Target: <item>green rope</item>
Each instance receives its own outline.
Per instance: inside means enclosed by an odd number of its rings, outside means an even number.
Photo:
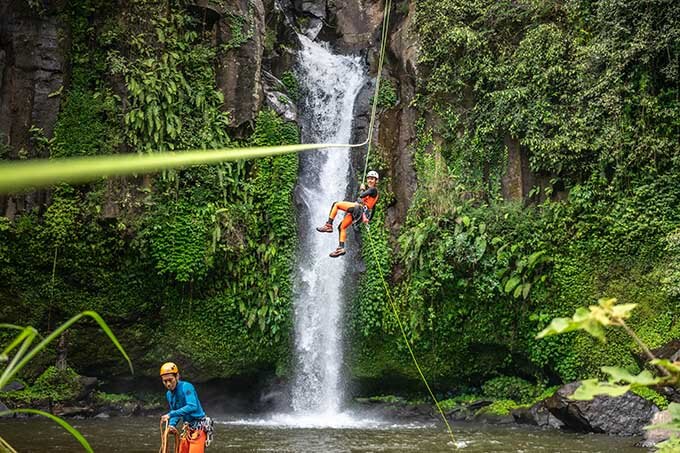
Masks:
[[[187,167],[197,165],[258,158],[316,149],[359,147],[363,144],[300,144],[279,146],[247,148],[235,148],[201,149],[176,152],[155,152],[147,154],[124,154],[100,156],[51,159],[35,159],[24,161],[12,161],[0,164],[0,194],[15,192],[43,187],[63,182],[68,183],[82,183],[96,180],[101,177],[143,174],[162,170]]]
[[[381,279],[394,316],[412,360],[427,390],[447,428],[449,434],[454,445],[456,441],[451,427],[420,366],[406,334],[397,306],[394,301],[385,278],[383,270],[380,264],[370,230],[367,226],[369,240],[375,263]],[[367,140],[367,150],[362,181],[366,178],[368,162],[371,149],[371,144],[377,109],[378,97],[387,40],[387,35],[389,24],[389,17],[391,5],[391,0],[387,0],[386,3],[381,37],[382,41],[377,74],[376,86],[373,100]]]
[[[389,18],[391,6],[391,0],[387,0],[385,7],[384,17],[381,36],[381,47],[378,66],[376,84],[373,100],[369,125],[368,133],[366,141],[367,146],[367,150],[364,169],[363,173],[362,182],[365,181],[371,146],[372,138],[377,110],[378,98],[384,58],[386,51],[387,35],[389,24]]]
[[[447,428],[449,434],[454,445],[457,443],[451,427],[441,407],[439,402],[435,396],[418,362],[407,336],[396,304],[393,299],[383,273],[369,228],[367,227],[368,235],[371,248],[376,266],[385,289],[386,294],[392,310],[392,313],[398,325],[403,338],[413,362],[433,401]]]

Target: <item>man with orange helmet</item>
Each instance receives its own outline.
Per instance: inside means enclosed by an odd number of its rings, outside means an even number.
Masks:
[[[162,364],[160,370],[160,375],[163,385],[167,388],[166,397],[171,411],[162,416],[161,420],[169,423],[170,430],[175,430],[181,418],[185,426],[180,443],[180,453],[203,453],[205,448],[212,439],[212,420],[205,413],[202,408],[195,389],[193,385],[186,381],[180,380],[179,370],[176,364],[169,362]]]

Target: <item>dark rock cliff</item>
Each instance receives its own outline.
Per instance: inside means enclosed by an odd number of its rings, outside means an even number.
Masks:
[[[46,2],[43,9],[37,10],[20,1],[2,0],[0,4],[0,149],[0,157],[18,158],[37,157],[46,157],[44,148],[35,145],[31,134],[38,134],[51,137],[59,110],[65,70],[65,31],[55,14],[59,6],[59,1]],[[13,218],[17,211],[27,210],[44,205],[47,201],[47,194],[41,191],[17,196],[0,196],[0,214]]]

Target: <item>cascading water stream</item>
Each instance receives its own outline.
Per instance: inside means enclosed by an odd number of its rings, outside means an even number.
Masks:
[[[347,258],[332,259],[327,255],[337,244],[337,227],[342,216],[337,217],[335,224],[336,230],[333,234],[317,233],[313,227],[325,221],[332,202],[344,199],[347,187],[350,164],[350,149],[331,149],[326,151],[315,151],[302,155],[297,194],[304,202],[299,213],[301,234],[295,289],[295,337],[296,367],[292,392],[292,403],[295,413],[302,416],[309,415],[331,419],[340,413],[343,390],[341,371],[342,363],[342,318],[344,298],[343,285]],[[304,143],[350,143],[354,103],[360,89],[366,80],[365,68],[359,57],[332,54],[327,45],[315,43],[304,36],[300,36],[302,48],[299,54],[298,75],[305,97],[302,109],[302,139]]]

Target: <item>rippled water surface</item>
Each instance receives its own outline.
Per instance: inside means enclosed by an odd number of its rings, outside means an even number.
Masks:
[[[285,425],[274,425],[275,421],[263,420],[251,422],[240,420],[223,420],[216,427],[216,440],[207,453],[226,452],[334,453],[347,452],[411,452],[434,453],[455,451],[470,452],[595,452],[640,453],[646,450],[632,447],[637,439],[590,435],[568,434],[555,431],[512,426],[508,427],[469,425],[454,425],[454,431],[459,448],[452,446],[445,430],[437,426],[409,425],[376,425],[369,428],[292,428]],[[160,444],[157,417],[134,417],[103,420],[75,420],[71,422],[88,438],[96,452],[157,452]],[[28,420],[0,420],[0,433],[20,452],[81,451],[75,441],[63,430],[49,421],[37,418]]]

